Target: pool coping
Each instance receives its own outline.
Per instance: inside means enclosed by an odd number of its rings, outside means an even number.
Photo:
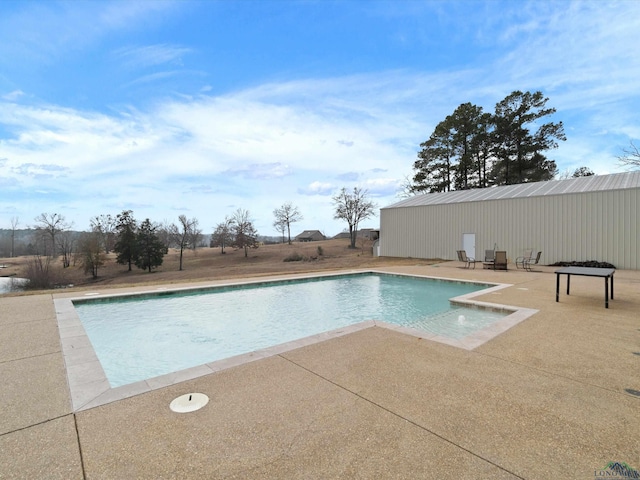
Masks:
[[[86,292],[79,296],[71,296],[54,299],[57,321],[73,411],[76,412],[89,409],[234,367],[372,327],[384,328],[408,335],[468,350],[472,350],[492,339],[538,312],[538,310],[487,302],[475,301],[474,297],[493,293],[514,285],[421,275],[392,273],[375,270],[355,270],[346,272],[322,274],[286,275],[256,280],[236,281],[184,287],[157,287],[153,289],[114,293]],[[90,297],[111,298],[156,294],[163,291],[194,291],[226,287],[325,277],[330,277],[368,273],[423,278],[444,281],[484,284],[492,287],[449,299],[451,303],[466,307],[512,313],[488,326],[461,339],[454,339],[377,320],[370,320],[294,340],[274,346],[196,366],[122,386],[112,388],[72,302],[86,300]]]

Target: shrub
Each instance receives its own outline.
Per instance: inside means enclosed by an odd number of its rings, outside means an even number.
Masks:
[[[28,262],[23,276],[29,281],[24,286],[25,289],[39,290],[40,289],[48,289],[53,287],[55,282],[51,267],[51,257],[44,257],[36,255]]]
[[[607,262],[601,262],[593,260],[587,261],[560,261],[550,265],[551,266],[575,266],[579,267],[600,268],[616,268],[614,265]]]
[[[323,256],[324,253],[323,250],[322,246],[318,246],[317,248],[317,252],[318,256]]]
[[[282,260],[285,262],[290,262],[301,261],[306,260],[304,256],[296,252],[290,254]]]

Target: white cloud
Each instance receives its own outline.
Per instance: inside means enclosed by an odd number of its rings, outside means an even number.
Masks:
[[[13,102],[11,101],[16,101],[21,97],[25,95],[23,91],[19,90],[15,90],[13,91],[8,93],[2,96],[1,98],[8,101]]]
[[[397,178],[371,178],[373,179],[368,179],[363,183],[363,187],[374,197],[388,197],[396,194],[401,184],[401,180]]]
[[[22,191],[35,190],[46,175],[55,182],[40,195],[48,195],[50,208],[63,204],[76,215],[76,224],[82,226],[91,216],[101,213],[116,213],[121,209],[138,207],[140,216],[156,217],[158,221],[181,205],[189,205],[192,210],[189,214],[223,217],[226,212],[220,212],[220,205],[236,205],[252,209],[268,231],[271,227],[271,212],[280,202],[291,200],[305,210],[314,209],[308,220],[319,226],[318,216],[332,221],[331,203],[326,197],[341,186],[325,180],[305,182],[307,177],[330,178],[346,174],[342,181],[349,183],[349,178],[365,180],[405,161],[397,150],[397,125],[378,120],[360,126],[349,121],[350,111],[345,110],[336,118],[323,111],[318,112],[296,104],[285,106],[247,98],[241,94],[222,97],[203,96],[191,101],[171,101],[159,104],[150,111],[127,110],[110,115],[79,111],[52,105],[27,106],[16,104],[0,104],[0,121],[15,134],[0,142],[0,157],[5,158],[11,177]],[[216,212],[202,204],[215,195]],[[354,138],[354,145],[347,148],[338,142],[345,138]],[[65,193],[72,191],[75,201]],[[215,220],[202,218],[204,224]],[[313,198],[324,199],[318,205]]]
[[[302,228],[339,229],[332,220],[331,195],[341,187],[366,187],[381,205],[395,202],[395,192],[410,171],[421,141],[426,140],[435,126],[461,103],[470,101],[492,111],[495,103],[514,90],[540,90],[550,97],[549,105],[558,109],[555,119],[564,121],[568,140],[548,156],[557,160],[560,170],[588,166],[597,173],[620,171],[614,158],[631,139],[640,137],[637,113],[640,100],[640,49],[628,47],[640,43],[640,2],[621,2],[614,7],[598,2],[559,3],[552,8],[543,2],[520,2],[504,15],[513,26],[496,36],[496,19],[476,19],[477,34],[492,50],[492,55],[448,71],[419,71],[420,67],[327,78],[313,78],[267,83],[221,95],[206,85],[199,96],[155,99],[151,107],[122,107],[107,114],[49,104],[20,104],[27,96],[17,88],[0,99],[0,159],[4,159],[0,211],[12,211],[19,207],[42,210],[42,203],[30,202],[25,192],[41,190],[48,195],[46,206],[66,205],[77,214],[76,225],[83,226],[92,215],[136,207],[141,215],[161,220],[172,210],[187,205],[204,225],[214,224],[237,207],[249,208],[265,230],[271,230],[271,211],[289,199],[306,215]],[[55,13],[56,21],[72,19],[75,26],[93,9],[99,8],[97,33],[88,33],[89,39],[126,26],[145,11],[142,5],[117,4],[124,10],[83,6],[75,15],[67,11]],[[132,67],[170,66],[192,51],[180,45],[157,44],[118,50],[118,58]],[[33,49],[42,36],[37,32],[34,39],[19,35],[16,43]],[[53,51],[80,37],[72,31],[71,38],[53,38]],[[138,78],[139,83],[176,72],[162,71]],[[26,219],[41,212],[24,213]],[[50,182],[43,188],[42,175]],[[0,54],[9,47],[0,45]]]
[[[182,57],[191,52],[191,49],[175,45],[161,44],[155,45],[122,47],[113,52],[114,58],[129,68],[146,68],[167,63],[177,65],[182,65]]]
[[[62,176],[68,173],[68,169],[58,165],[37,164],[29,163],[25,163],[11,168],[10,171],[16,175],[30,177],[38,180],[47,179],[51,179]]]
[[[264,164],[252,164],[247,166],[243,166],[239,168],[232,168],[223,173],[226,175],[234,176],[238,175],[248,179],[261,179],[265,180],[284,177],[292,174],[292,170],[288,165],[277,162]]]
[[[333,192],[336,187],[330,183],[327,183],[315,181],[303,188],[298,189],[298,193],[305,195],[316,195],[325,196],[329,195]]]
[[[105,36],[117,31],[129,29],[141,21],[151,24],[163,16],[172,12],[178,8],[185,8],[185,2],[155,1],[148,2],[18,2],[14,10],[0,14],[0,65],[4,60],[21,62],[27,59],[36,59],[43,65],[51,64],[60,56],[69,52],[87,49],[97,41]]]

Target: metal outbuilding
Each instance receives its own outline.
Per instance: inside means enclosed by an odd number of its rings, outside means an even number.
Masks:
[[[640,269],[640,232],[638,225],[640,218],[640,171],[477,189],[418,195],[380,209],[380,255],[394,257],[456,259],[456,250],[466,249],[468,255],[482,260],[485,250],[506,250],[511,263],[527,249],[542,252],[541,264],[551,264],[561,261],[583,261],[592,260],[610,263],[621,269]]]

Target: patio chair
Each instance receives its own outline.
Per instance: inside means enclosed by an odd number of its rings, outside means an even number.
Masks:
[[[532,265],[536,265],[539,263],[542,251],[538,251],[535,257],[536,258],[532,257],[530,259],[525,261],[523,266],[527,271],[531,271],[531,267]]]
[[[525,268],[525,263],[531,260],[533,254],[533,250],[525,250],[523,256],[519,257],[516,258],[516,267],[519,268]]]
[[[472,263],[475,270],[475,265],[476,261],[475,259],[466,255],[466,251],[464,250],[458,250],[457,252],[458,256],[458,260],[465,263],[465,267],[463,268],[469,268]]]
[[[497,251],[495,253],[495,257],[494,264],[493,266],[494,270],[501,269],[507,270],[507,252],[505,251]]]
[[[483,269],[489,268],[493,268],[495,259],[495,251],[493,250],[485,250],[485,258],[483,262]]]

